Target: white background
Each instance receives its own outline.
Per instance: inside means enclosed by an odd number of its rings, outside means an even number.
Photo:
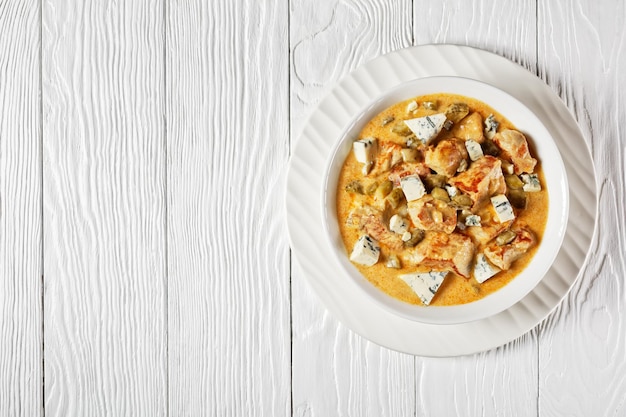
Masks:
[[[622,0],[425,1],[182,0],[90,1],[68,0],[0,0],[0,416],[335,416],[626,416],[625,228],[626,8]],[[569,106],[592,150],[599,189],[599,227],[589,261],[567,299],[537,328],[506,346],[477,355],[445,359],[427,359],[386,350],[353,334],[326,312],[291,259],[283,210],[284,180],[290,150],[313,107],[342,76],[366,61],[398,48],[431,43],[452,43],[482,48],[513,60],[542,78]]]

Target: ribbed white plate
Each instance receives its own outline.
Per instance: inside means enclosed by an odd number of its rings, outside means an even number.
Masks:
[[[455,356],[483,351],[502,345],[528,332],[550,313],[568,293],[585,261],[594,233],[597,214],[597,194],[593,163],[587,146],[575,121],[564,104],[541,80],[520,66],[492,53],[468,47],[449,45],[427,45],[397,51],[378,58],[364,65],[341,80],[318,106],[305,126],[292,154],[287,181],[286,206],[291,247],[310,284],[332,314],[353,331],[378,344],[398,351],[425,356]],[[513,307],[487,319],[457,325],[435,325],[416,322],[392,314],[373,303],[358,290],[354,281],[344,274],[325,242],[320,201],[324,179],[324,168],[335,143],[347,126],[365,105],[392,87],[412,79],[439,75],[467,77],[489,83],[513,95],[539,117],[554,139],[564,160],[570,188],[570,205],[569,220],[563,244],[551,268],[537,287]]]

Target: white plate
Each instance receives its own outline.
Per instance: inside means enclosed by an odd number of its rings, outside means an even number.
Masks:
[[[366,103],[363,109],[337,139],[330,154],[323,185],[321,203],[327,241],[343,270],[373,302],[377,302],[392,313],[416,321],[433,324],[456,324],[482,319],[501,312],[518,302],[537,285],[551,266],[561,246],[565,233],[568,214],[569,195],[565,168],[557,146],[540,119],[514,97],[484,82],[462,77],[437,76],[420,78],[399,84],[371,103]],[[541,240],[537,253],[519,275],[503,288],[477,301],[457,306],[425,306],[410,304],[393,298],[370,283],[349,260],[340,234],[336,208],[336,195],[339,173],[347,156],[352,150],[352,144],[363,128],[372,118],[391,105],[413,97],[442,92],[476,98],[495,109],[532,140],[534,147],[534,156],[540,160],[545,179],[545,186],[549,191],[550,200],[544,235],[551,238]]]
[[[453,356],[473,353],[497,347],[522,335],[534,327],[552,311],[566,295],[575,281],[587,255],[595,228],[597,213],[597,196],[593,162],[581,132],[564,104],[542,81],[521,67],[499,56],[473,48],[449,45],[427,45],[397,51],[378,58],[364,65],[341,80],[318,106],[305,126],[292,154],[287,181],[287,217],[292,250],[308,281],[330,312],[349,328],[375,343],[398,351],[425,356]],[[553,137],[564,160],[570,191],[569,219],[562,246],[552,266],[538,286],[518,303],[495,316],[463,324],[441,325],[419,323],[393,314],[372,302],[343,271],[325,238],[320,200],[324,179],[324,168],[337,140],[365,104],[397,85],[412,79],[439,75],[460,76],[487,82],[511,94],[537,115]]]

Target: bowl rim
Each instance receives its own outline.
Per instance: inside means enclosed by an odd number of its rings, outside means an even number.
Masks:
[[[465,77],[453,76],[433,76],[418,78],[403,82],[383,92],[360,109],[338,136],[326,161],[322,183],[321,202],[322,220],[326,241],[343,272],[367,298],[391,313],[410,320],[428,324],[459,324],[480,320],[497,314],[516,304],[539,284],[552,265],[562,245],[568,221],[569,209],[569,188],[564,164],[557,146],[548,129],[533,112],[512,95],[488,83]],[[537,157],[541,162],[549,192],[548,215],[545,229],[537,251],[524,270],[505,286],[474,302],[451,306],[425,306],[412,304],[398,300],[378,288],[362,275],[350,261],[339,230],[336,212],[336,192],[339,172],[355,138],[369,120],[393,104],[415,97],[436,93],[449,93],[476,99],[492,107],[505,117],[531,140]],[[532,123],[519,123],[515,121],[527,120]]]

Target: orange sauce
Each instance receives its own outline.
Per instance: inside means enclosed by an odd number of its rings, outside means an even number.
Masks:
[[[527,193],[527,207],[523,210],[515,210],[517,220],[525,223],[536,235],[538,243],[521,258],[514,262],[510,269],[499,273],[481,284],[473,278],[465,278],[453,273],[449,273],[430,304],[442,306],[464,304],[478,300],[498,290],[513,280],[527,265],[535,254],[545,228],[548,209],[548,196],[545,186],[545,178],[539,160],[534,172],[539,176],[542,187],[541,191]],[[441,112],[449,103],[462,102],[469,104],[470,112],[478,112],[484,120],[492,113],[500,124],[499,129],[516,129],[505,117],[481,101],[466,97],[448,94],[435,94],[410,99],[396,104],[383,111],[369,121],[360,134],[358,138],[373,137],[383,141],[391,141],[404,145],[406,138],[391,131],[391,126],[399,121]],[[391,296],[408,303],[421,305],[421,301],[406,283],[400,279],[397,275],[428,270],[418,265],[407,265],[403,263],[401,269],[388,268],[385,261],[392,253],[401,256],[405,249],[395,252],[381,244],[381,256],[378,263],[370,267],[354,264],[365,277],[378,288]],[[351,152],[346,159],[340,174],[337,192],[337,210],[340,230],[346,250],[346,257],[350,254],[355,243],[363,232],[345,224],[349,214],[358,203],[357,199],[362,197],[345,191],[346,185],[355,180],[363,179],[362,167]],[[459,133],[454,126],[450,131],[443,130],[436,140],[452,137]],[[407,114],[407,104],[414,100],[419,104],[418,111]],[[428,110],[423,107],[422,102],[436,102],[439,110]],[[533,158],[537,157],[532,151],[532,138],[527,137]],[[395,121],[383,125],[383,120],[391,118]],[[380,178],[384,179],[388,173],[383,173]]]

